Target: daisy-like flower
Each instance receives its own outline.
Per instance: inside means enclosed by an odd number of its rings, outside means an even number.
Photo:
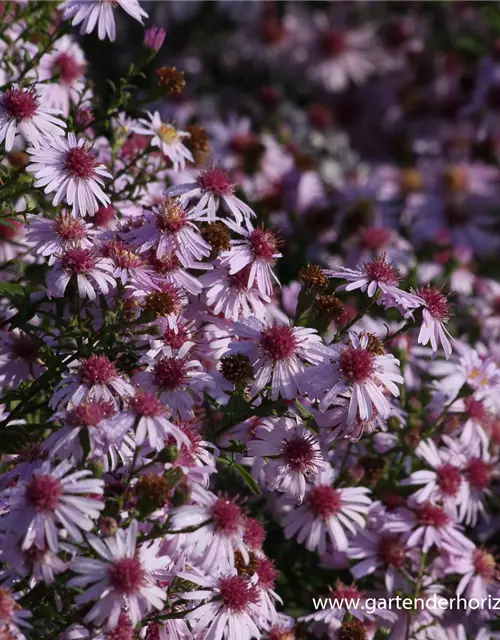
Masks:
[[[191,358],[189,353],[192,343],[185,343],[177,353],[167,346],[164,351],[165,355],[157,360],[148,359],[149,365],[147,370],[136,374],[135,379],[144,389],[155,390],[171,409],[173,415],[177,414],[183,419],[188,417],[196,402],[202,402],[204,389],[214,386],[212,377],[205,372],[201,363],[197,360]]]
[[[468,599],[476,598],[480,601],[488,596],[498,592],[500,585],[500,567],[497,558],[487,550],[481,547],[477,548],[469,547],[457,550],[458,549],[453,547],[449,549],[452,555],[446,573],[455,574],[463,575],[455,590],[458,596],[464,594]]]
[[[252,316],[241,322],[235,323],[233,330],[234,334],[238,339],[230,343],[228,349],[228,354],[237,353],[242,353],[248,357],[254,369],[255,381],[252,386],[251,393],[255,394],[261,392],[271,381],[271,397],[275,401],[280,395],[287,399],[295,398],[299,390],[299,374],[305,370],[304,362],[317,363],[324,361],[330,350],[324,345],[320,337],[314,329],[275,324],[270,326],[263,323]]]
[[[435,443],[430,440],[420,442],[415,452],[416,455],[433,468],[433,470],[425,469],[413,472],[408,478],[401,481],[400,485],[425,485],[412,496],[419,503],[431,500],[435,502],[442,502],[447,513],[456,518],[458,513],[457,506],[463,503],[467,498],[467,488],[463,471],[465,464],[465,456],[455,449],[447,448],[438,449]],[[446,441],[453,442],[449,437]]]
[[[37,581],[42,580],[47,584],[52,584],[56,576],[67,570],[67,563],[63,562],[54,552],[47,548],[43,549],[39,549],[33,546],[26,550],[21,549],[18,542],[16,543],[8,538],[3,540],[3,547],[0,556],[6,564],[10,566],[17,574],[26,577],[30,576]]]
[[[155,274],[155,281],[160,283],[164,282],[175,285],[180,290],[184,289],[190,294],[195,296],[200,294],[203,290],[203,286],[199,279],[195,277],[185,269],[183,268],[179,259],[175,253],[168,253],[163,255],[162,258],[157,258],[154,254],[149,256],[149,263]],[[190,263],[190,269],[196,268],[205,270],[209,270],[212,268],[210,264],[200,263]]]
[[[351,81],[355,84],[361,84],[376,71],[376,65],[374,59],[376,52],[374,45],[374,35],[372,29],[361,29],[350,31],[344,31],[333,29],[327,29],[317,38],[320,45],[319,58],[315,61],[311,71],[313,77],[321,82],[328,91],[335,92],[344,91]]]
[[[97,25],[99,39],[103,40],[107,37],[113,42],[116,38],[116,26],[115,22],[114,11],[117,5],[121,7],[126,13],[143,25],[143,19],[148,17],[147,12],[141,8],[138,0],[66,0],[59,5],[59,10],[62,11],[62,16],[64,20],[68,20],[72,19],[72,26],[81,25],[80,29],[80,33],[84,35],[92,33]]]
[[[76,218],[65,211],[57,215],[55,219],[46,218],[39,215],[28,215],[28,227],[26,235],[26,242],[32,246],[34,252],[48,259],[48,264],[52,265],[56,260],[58,255],[63,254],[65,250],[71,248],[90,249],[93,245],[91,240],[92,226],[80,218]]]
[[[167,253],[173,253],[177,256],[184,267],[189,267],[192,263],[210,256],[212,249],[211,245],[202,238],[197,226],[193,223],[203,217],[204,213],[193,209],[188,211],[175,199],[168,197],[145,212],[145,223],[138,228],[132,230],[125,234],[125,238],[137,247],[139,252],[147,251],[156,246],[155,256],[160,259]]]
[[[190,445],[190,440],[180,428],[172,423],[168,418],[170,412],[168,407],[162,403],[155,393],[138,389],[129,401],[127,410],[120,412],[110,421],[110,425],[118,427],[120,431],[126,432],[135,428],[135,442],[138,447],[146,441],[154,449],[158,451],[164,448],[166,442],[171,438],[176,442],[177,446]]]
[[[260,596],[256,581],[240,575],[234,570],[218,576],[204,576],[198,573],[182,572],[181,576],[195,584],[199,584],[204,589],[183,593],[182,598],[191,601],[208,601],[188,613],[185,618],[193,623],[193,636],[197,637],[218,640],[225,638],[237,638],[243,640],[261,639],[261,633],[257,625],[260,614]]]
[[[277,248],[277,240],[272,232],[263,228],[253,228],[248,224],[248,229],[239,228],[238,231],[245,239],[232,241],[232,247],[229,251],[221,253],[221,266],[228,266],[230,275],[238,273],[247,267],[248,279],[246,287],[250,288],[255,285],[259,292],[267,296],[271,296],[273,292],[273,281],[279,285],[279,281],[273,271],[276,262],[281,256]]]
[[[137,550],[137,538],[138,526],[135,519],[126,530],[119,529],[115,535],[102,541],[94,536],[89,537],[89,544],[98,555],[99,559],[77,556],[72,560],[70,568],[79,575],[68,582],[68,586],[83,587],[92,586],[74,598],[77,604],[82,605],[97,600],[85,617],[84,622],[106,623],[107,628],[112,629],[117,626],[122,608],[126,608],[133,626],[137,625],[143,617],[154,608],[162,611],[167,595],[166,591],[158,586],[157,581],[161,579],[171,560],[169,556],[159,555],[160,539],[144,544]]]
[[[191,136],[188,132],[176,129],[173,125],[163,123],[160,116],[159,112],[155,110],[154,114],[148,113],[148,119],[139,119],[138,124],[134,129],[135,133],[146,136],[152,136],[151,144],[161,150],[163,154],[171,160],[175,172],[186,169],[186,161],[191,162],[195,162],[192,154],[182,141]]]
[[[339,286],[335,291],[353,291],[358,289],[372,297],[380,290],[380,296],[377,302],[387,308],[395,307],[405,316],[424,304],[422,299],[416,295],[402,290],[398,287],[400,279],[395,268],[385,260],[385,256],[381,256],[355,269],[340,267],[333,269],[325,270],[325,274],[330,277],[348,280],[349,284]]]
[[[241,552],[246,564],[249,558],[243,541],[245,528],[243,514],[238,504],[234,501],[223,496],[219,497],[197,485],[193,485],[192,492],[193,504],[184,505],[170,510],[171,522],[171,530],[178,532],[190,527],[196,528],[192,533],[177,533],[176,537],[180,545],[204,571],[210,572],[217,568],[229,568],[234,566],[234,555],[236,551]]]
[[[111,259],[100,257],[90,249],[78,248],[69,248],[54,262],[52,270],[48,273],[46,281],[48,297],[64,297],[67,286],[72,277],[76,276],[79,296],[83,298],[87,297],[91,300],[95,300],[98,293],[106,294],[117,285],[113,274],[115,269]]]
[[[58,422],[62,422],[63,426],[52,433],[45,442],[43,448],[50,458],[66,459],[72,456],[78,462],[82,461],[84,452],[81,442],[82,429],[86,431],[90,449],[89,458],[105,456],[111,445],[119,446],[123,438],[124,432],[120,433],[110,425],[108,419],[115,414],[116,410],[113,403],[104,401],[91,399],[74,406],[70,406],[67,410],[57,413],[52,418]]]
[[[134,387],[124,379],[115,366],[106,356],[94,355],[69,364],[70,372],[60,382],[56,387],[49,405],[54,408],[63,402],[70,401],[76,405],[88,399],[92,399],[107,402],[112,402],[116,407],[117,397],[124,399],[134,395]]]
[[[231,276],[228,268],[217,268],[202,277],[201,281],[205,289],[205,294],[207,305],[215,316],[221,314],[227,319],[235,321],[244,319],[253,316],[262,321],[266,318],[267,309],[265,303],[270,303],[270,298],[259,290],[255,282],[250,288],[248,285],[251,267],[247,266]]]
[[[430,502],[416,503],[410,500],[409,507],[398,509],[382,527],[384,531],[401,534],[401,538],[408,548],[419,546],[426,554],[432,546],[442,547],[445,543],[449,546],[455,548],[475,548],[475,544],[463,534],[453,519],[446,512],[443,507]]]
[[[73,207],[73,212],[75,216],[95,215],[100,205],[110,205],[110,200],[103,190],[103,178],[111,178],[110,174],[104,165],[99,163],[83,137],[78,139],[73,133],[69,133],[67,138],[61,136],[44,144],[38,148],[28,148],[32,163],[28,165],[27,170],[35,175],[35,187],[43,187],[45,193],[55,192],[52,202],[55,207],[64,201]]]
[[[450,317],[447,300],[445,296],[437,289],[428,286],[422,288],[417,291],[417,295],[422,299],[425,304],[422,310],[423,323],[420,329],[418,339],[418,343],[425,346],[430,342],[433,352],[437,351],[440,343],[447,359],[452,353],[452,338],[444,326]]]
[[[152,272],[147,262],[133,250],[131,246],[119,239],[114,239],[107,243],[102,248],[102,253],[107,259],[111,260],[114,267],[112,275],[124,285],[132,283],[132,286],[153,286]]]
[[[318,473],[312,485],[307,487],[304,501],[301,505],[293,507],[285,516],[283,522],[285,538],[289,539],[295,536],[299,544],[304,544],[309,551],[317,550],[321,556],[326,552],[328,539],[336,550],[345,551],[349,548],[345,529],[354,535],[358,529],[365,527],[364,516],[368,511],[371,501],[367,494],[371,491],[365,487],[336,488],[332,486],[334,479],[334,470],[329,467]]]
[[[87,494],[102,495],[104,483],[101,479],[90,478],[91,472],[86,470],[72,471],[71,465],[64,461],[52,469],[48,461],[33,472],[33,477],[7,489],[3,494],[10,510],[0,521],[2,529],[17,534],[22,541],[22,549],[26,550],[34,546],[42,550],[47,547],[56,554],[59,548],[57,524],[62,525],[69,535],[79,543],[83,540],[81,531],[90,531],[104,506],[104,502],[87,497]]]
[[[233,215],[237,224],[241,224],[256,215],[250,207],[234,195],[236,186],[227,174],[219,167],[204,169],[198,176],[196,182],[172,186],[167,189],[167,195],[181,196],[181,202],[187,202],[192,198],[199,198],[195,209],[205,211],[208,221],[213,222],[217,219],[217,215],[221,199]]]
[[[22,89],[14,85],[4,93],[0,93],[0,143],[5,141],[5,148],[7,152],[11,151],[16,134],[21,134],[26,141],[36,147],[41,146],[47,138],[52,139],[65,135],[66,123],[53,115],[54,110],[47,109],[40,105],[40,98],[35,89]]]
[[[370,420],[376,414],[385,420],[391,412],[391,406],[384,393],[385,388],[395,397],[399,397],[399,390],[396,384],[403,384],[403,379],[399,372],[399,362],[393,355],[384,353],[381,341],[366,333],[358,335],[350,331],[348,344],[337,345],[330,347],[334,354],[331,363],[323,363],[307,370],[304,375],[304,385],[310,395],[320,399],[319,407],[321,411],[326,411],[337,399],[340,394],[349,394],[349,407],[346,419],[346,424],[351,424],[358,420]]]
[[[306,480],[313,480],[320,470],[325,469],[329,466],[323,458],[318,441],[310,431],[290,418],[268,418],[264,420],[256,427],[254,439],[250,440],[247,446],[248,455],[257,457],[253,465],[253,473],[258,473],[263,469],[269,489],[281,491],[290,497],[302,500],[306,490]]]
[[[39,356],[39,350],[37,344],[27,335],[16,329],[10,332],[0,331],[0,380],[2,385],[16,387],[24,381],[30,379],[37,378],[46,371]]]
[[[57,109],[65,117],[69,116],[71,104],[80,104],[85,90],[85,71],[86,61],[82,50],[70,35],[64,35],[56,41],[50,52],[42,56],[37,70],[40,83],[36,86],[43,98],[44,104],[49,108]],[[87,99],[87,93],[84,98]]]

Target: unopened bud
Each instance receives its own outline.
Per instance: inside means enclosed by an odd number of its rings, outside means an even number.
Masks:
[[[164,42],[166,34],[165,30],[162,28],[157,26],[153,26],[145,31],[144,38],[144,46],[149,49],[157,53],[162,46]]]

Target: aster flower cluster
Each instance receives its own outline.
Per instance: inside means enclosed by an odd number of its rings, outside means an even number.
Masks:
[[[484,40],[496,31],[489,7],[412,7],[394,15],[382,2],[362,19],[349,3],[317,3],[212,3],[217,46],[193,35],[173,44],[175,32],[191,34],[206,17],[204,3],[141,3],[137,0],[66,0],[62,2],[0,3],[5,26],[0,44],[0,640],[287,640],[324,637],[334,640],[486,640],[500,637],[500,564],[493,544],[500,531],[500,276],[494,255],[500,244],[498,220],[498,52],[484,54]],[[138,31],[141,46],[128,70],[102,88],[99,78],[100,51],[118,51]],[[449,37],[465,32],[477,57],[469,63],[436,44],[429,59],[429,41],[436,35],[427,11],[449,21]],[[481,603],[480,607],[434,608],[425,603],[432,595],[449,604],[458,596]],[[362,148],[366,130],[381,138],[383,152]],[[382,605],[397,595],[415,604],[408,609]],[[247,85],[236,78],[252,59]],[[411,88],[418,94],[413,108],[404,97]],[[352,101],[366,104],[357,116]]]

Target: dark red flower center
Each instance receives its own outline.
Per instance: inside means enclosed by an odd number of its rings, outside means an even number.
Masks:
[[[154,371],[154,381],[161,390],[172,391],[181,387],[188,383],[187,368],[187,362],[184,358],[164,357],[157,362]]]
[[[406,552],[404,545],[400,542],[399,538],[389,537],[383,537],[380,541],[378,553],[381,560],[385,563],[392,566],[400,568],[405,564]]]
[[[56,57],[53,63],[53,73],[59,73],[62,81],[65,85],[70,85],[81,76],[83,70],[75,58],[68,54],[63,52]]]
[[[218,167],[204,170],[200,174],[197,180],[198,184],[202,190],[216,196],[227,196],[233,194],[235,187],[228,174]]]
[[[76,248],[74,249],[68,249],[64,254],[61,260],[62,265],[65,270],[78,274],[82,274],[87,273],[95,267],[97,263],[97,259],[95,255],[91,250]]]
[[[157,395],[153,393],[145,391],[138,391],[134,397],[130,401],[130,405],[133,411],[138,415],[148,417],[159,416],[163,414],[165,410],[164,406],[160,401]]]
[[[117,561],[109,568],[109,580],[114,589],[122,594],[129,595],[139,592],[138,591],[144,583],[145,573],[139,560],[135,558],[125,558]]]
[[[488,487],[489,487],[492,481],[492,465],[476,457],[469,461],[466,471],[467,478],[471,486],[478,491],[483,491]]]
[[[95,355],[83,360],[81,368],[81,377],[84,382],[88,384],[105,384],[113,379],[118,377],[117,371],[113,363],[105,356],[101,356]]]
[[[219,533],[227,536],[235,534],[239,530],[241,523],[241,516],[242,516],[240,507],[234,502],[224,498],[219,498],[212,507],[211,512],[212,518]]]
[[[476,573],[480,575],[485,581],[490,582],[495,578],[497,573],[495,557],[492,554],[488,553],[483,549],[478,549],[474,552],[474,556],[473,560]]]
[[[275,325],[264,330],[260,342],[261,348],[270,359],[274,361],[286,360],[296,354],[298,345],[296,337],[292,327],[284,325]]]
[[[318,455],[313,447],[312,440],[306,437],[297,436],[284,442],[282,446],[282,455],[284,460],[292,471],[299,473],[306,473],[314,468],[314,463]]]
[[[95,169],[97,165],[97,160],[91,151],[83,146],[78,147],[73,147],[66,153],[65,164],[65,168],[69,174],[75,178],[87,180],[95,176]]]
[[[38,475],[31,480],[26,487],[26,498],[30,505],[38,511],[53,511],[57,506],[62,493],[61,481],[49,475]]]
[[[242,576],[236,575],[222,578],[220,582],[220,594],[225,607],[233,612],[243,612],[247,610],[250,604],[258,604],[260,596],[255,586],[251,584],[249,580]]]
[[[83,221],[68,214],[59,214],[55,221],[55,232],[61,239],[68,242],[81,240],[85,238],[87,234]]]
[[[338,57],[346,51],[348,45],[346,36],[342,31],[332,29],[323,34],[322,46],[323,52],[330,57]]]
[[[307,500],[307,503],[312,513],[317,517],[322,519],[326,519],[340,512],[342,504],[341,496],[340,492],[328,485],[314,486],[309,493]]]
[[[36,114],[38,107],[37,93],[34,90],[10,89],[5,94],[2,101],[3,106],[9,116],[16,119],[18,121],[23,121],[31,119]]]
[[[461,474],[459,469],[451,464],[449,463],[444,465],[437,470],[438,484],[444,495],[449,496],[456,496],[461,484]]]
[[[265,262],[273,264],[275,261],[275,255],[277,252],[277,241],[274,235],[271,231],[261,228],[256,228],[251,233],[249,237],[249,243],[253,252],[255,259],[264,261]]]
[[[415,509],[416,516],[419,524],[423,526],[442,527],[446,526],[449,522],[449,517],[441,507],[427,503]]]
[[[367,276],[370,280],[393,286],[399,284],[399,279],[396,269],[389,263],[387,263],[384,257],[380,256],[373,261],[365,264],[364,269]]]
[[[429,286],[419,289],[417,293],[424,301],[431,316],[437,320],[443,322],[448,320],[450,316],[447,299],[445,295],[444,295],[437,289],[436,289]]]
[[[362,383],[371,378],[375,370],[375,365],[376,359],[374,354],[366,349],[350,345],[343,350],[339,358],[339,367],[342,374],[349,384]]]

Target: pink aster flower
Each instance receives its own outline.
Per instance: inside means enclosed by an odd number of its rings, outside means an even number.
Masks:
[[[62,561],[55,553],[46,547],[45,549],[39,549],[33,546],[28,549],[24,550],[19,546],[19,543],[8,538],[4,540],[2,549],[0,555],[5,563],[11,567],[18,575],[25,577],[30,577],[34,580],[38,581],[42,580],[47,584],[53,584],[56,576],[67,570],[67,563]]]
[[[221,314],[227,319],[235,321],[244,319],[253,316],[264,322],[267,314],[267,308],[264,303],[270,303],[270,298],[258,289],[255,282],[252,286],[248,286],[250,266],[248,266],[232,275],[227,268],[216,268],[202,277],[201,281],[205,289],[205,294],[207,305],[215,316]]]
[[[115,414],[116,410],[113,403],[100,400],[91,400],[84,401],[76,406],[71,405],[64,411],[55,414],[52,419],[62,423],[61,427],[51,433],[44,443],[44,449],[50,458],[66,459],[73,457],[76,462],[82,462],[84,455],[81,438],[83,430],[87,435],[90,450],[89,457],[95,458],[107,455],[109,448],[112,444],[120,446],[124,433],[119,433],[109,425],[108,419]]]
[[[145,223],[125,234],[126,239],[137,247],[140,253],[156,247],[156,257],[161,258],[167,253],[174,253],[184,267],[188,267],[194,262],[202,260],[210,255],[212,248],[202,237],[195,222],[203,217],[203,212],[184,209],[176,199],[166,198],[158,204],[145,211]]]
[[[227,173],[217,166],[203,170],[198,176],[196,182],[173,186],[167,189],[167,195],[176,196],[180,195],[183,202],[187,202],[192,198],[199,198],[195,209],[206,212],[207,220],[214,223],[221,199],[233,215],[237,224],[241,224],[255,216],[253,210],[241,200],[234,195],[236,186],[231,180]]]
[[[42,94],[43,101],[47,108],[54,108],[68,118],[72,104],[79,104],[85,91],[85,71],[86,61],[82,50],[70,35],[64,35],[56,41],[52,49],[41,58],[37,71],[40,82],[37,86],[38,91]]]
[[[155,274],[155,281],[169,283],[174,285],[180,289],[184,289],[190,294],[195,296],[200,294],[203,290],[203,286],[199,279],[194,276],[185,269],[175,253],[170,253],[164,254],[161,258],[157,258],[154,254],[149,256],[149,263]],[[202,263],[190,263],[190,269],[196,268],[206,270],[210,270],[213,266]]]
[[[309,551],[317,551],[321,555],[326,552],[328,538],[335,550],[346,551],[348,547],[348,541],[345,530],[354,535],[359,528],[364,528],[364,516],[368,511],[371,501],[367,494],[371,491],[365,487],[334,488],[332,485],[334,480],[334,472],[330,467],[319,472],[311,485],[307,488],[304,500],[301,505],[293,507],[285,516],[283,522],[285,538],[289,539],[295,536],[299,544],[304,544]]]
[[[450,339],[453,343],[453,339],[443,325],[448,321],[450,317],[447,300],[445,296],[437,289],[428,286],[422,288],[417,291],[417,295],[424,301],[425,305],[422,311],[423,323],[420,329],[418,339],[418,343],[424,345],[430,342],[433,352],[437,352],[439,343],[442,345],[446,358],[450,357],[452,350]]]
[[[446,512],[443,507],[430,502],[416,503],[410,501],[409,508],[397,509],[383,527],[385,531],[401,534],[402,541],[410,548],[417,546],[422,548],[423,553],[427,553],[433,545],[441,548],[445,543],[452,547],[458,547],[475,548],[475,544],[461,533],[460,528],[452,518]]]
[[[0,93],[0,143],[5,141],[5,148],[7,152],[11,151],[15,137],[18,133],[29,143],[36,147],[41,146],[47,138],[52,139],[63,136],[67,123],[51,114],[55,111],[40,106],[40,97],[34,89],[22,89],[15,85],[4,93]]]
[[[268,418],[259,423],[256,429],[254,438],[248,442],[247,449],[248,455],[257,457],[253,465],[254,474],[263,469],[269,490],[278,490],[293,498],[302,500],[306,490],[306,480],[312,481],[321,469],[325,469],[328,465],[323,458],[319,444],[315,436],[302,425],[290,418]]]
[[[204,571],[211,572],[217,568],[229,568],[234,566],[234,554],[237,550],[241,552],[246,563],[249,557],[243,541],[244,531],[244,518],[240,507],[236,502],[225,497],[219,497],[197,485],[193,485],[192,494],[193,504],[184,505],[170,510],[171,522],[171,530],[179,532],[176,537],[180,546]],[[186,528],[196,529],[189,533],[181,533]]]
[[[111,261],[114,267],[112,275],[124,285],[131,283],[133,287],[152,285],[152,272],[146,260],[145,260],[135,252],[131,246],[119,239],[115,239],[105,243],[101,250],[103,256]]]
[[[95,300],[98,293],[106,294],[117,285],[113,274],[115,270],[112,261],[107,258],[100,257],[90,249],[78,248],[70,248],[57,258],[46,280],[48,297],[64,297],[67,286],[72,277],[76,276],[79,297]]]
[[[64,254],[65,250],[70,248],[91,249],[93,245],[91,240],[92,226],[81,219],[73,216],[66,212],[59,214],[53,219],[43,217],[39,215],[29,215],[26,242],[32,247],[34,252],[48,259],[48,264],[52,265],[56,260],[58,255]]]
[[[52,203],[56,206],[64,201],[73,206],[73,212],[75,216],[95,215],[100,205],[110,205],[110,200],[103,190],[103,178],[111,178],[110,174],[104,165],[99,163],[83,138],[78,139],[73,133],[69,133],[67,138],[61,137],[48,141],[39,148],[31,148],[27,150],[31,157],[31,163],[26,169],[35,175],[35,187],[44,187],[44,193],[55,193]]]
[[[20,385],[23,381],[40,377],[47,370],[40,359],[38,346],[28,335],[23,333],[16,329],[10,332],[4,331],[0,331],[0,381],[2,385],[16,387]]]
[[[189,439],[181,429],[169,420],[170,412],[169,408],[163,404],[155,393],[137,389],[130,399],[126,410],[119,413],[110,420],[110,426],[117,428],[124,433],[135,428],[135,442],[138,447],[146,441],[150,447],[158,451],[165,447],[166,442],[172,437],[178,447],[191,444]]]
[[[213,386],[212,377],[205,372],[201,363],[197,360],[190,358],[189,351],[193,344],[187,343],[175,354],[170,348],[166,350],[165,355],[157,360],[148,359],[149,365],[146,371],[136,374],[135,379],[143,388],[157,391],[160,397],[169,407],[174,415],[178,415],[182,418],[188,418],[196,402],[202,402],[204,390]]]
[[[59,548],[57,524],[61,525],[73,539],[80,543],[83,539],[81,531],[91,531],[105,503],[85,496],[89,494],[102,495],[104,483],[101,479],[90,478],[92,472],[84,470],[72,472],[69,464],[65,460],[53,469],[48,461],[35,470],[31,479],[20,482],[2,493],[8,504],[9,512],[0,521],[0,528],[17,534],[22,540],[22,549],[26,550],[34,546],[42,550],[47,547],[56,554]]]
[[[138,124],[134,129],[135,133],[146,136],[152,136],[151,143],[154,147],[158,147],[165,156],[171,160],[175,172],[186,169],[186,161],[193,163],[194,159],[191,152],[182,141],[191,136],[188,132],[176,129],[173,125],[163,123],[160,116],[159,112],[155,110],[154,114],[148,113],[148,119],[139,119]]]
[[[92,33],[97,25],[99,39],[103,40],[107,37],[113,42],[116,38],[116,28],[114,15],[114,11],[117,5],[133,18],[143,25],[143,19],[148,17],[147,12],[142,9],[138,0],[65,0],[58,7],[62,14],[62,19],[67,20],[72,19],[71,25],[75,26],[80,25],[80,33],[84,35]]]
[[[498,475],[498,457],[491,455],[486,448],[480,451],[469,446],[464,446],[464,453],[466,460],[464,467],[464,473],[466,481],[466,495],[460,506],[459,515],[459,521],[463,522],[468,526],[475,526],[480,516],[487,519],[488,513],[485,500],[492,498],[494,496],[491,486],[494,480]]]
[[[381,256],[355,269],[349,269],[342,267],[334,269],[325,270],[325,274],[329,277],[347,280],[350,284],[338,286],[336,291],[353,291],[359,289],[371,298],[380,290],[381,294],[378,303],[383,305],[386,309],[395,307],[405,316],[423,304],[422,300],[414,294],[402,290],[398,287],[400,279],[396,270],[391,264],[386,262],[385,256]]]
[[[403,379],[399,372],[399,361],[391,354],[379,353],[373,350],[368,333],[358,335],[350,331],[348,344],[333,345],[331,349],[334,353],[331,363],[323,363],[307,370],[304,376],[304,385],[310,396],[320,398],[319,407],[321,411],[327,410],[343,394],[349,394],[349,408],[346,420],[347,424],[351,424],[358,420],[370,420],[376,412],[381,418],[386,419],[392,410],[384,391],[388,391],[395,397],[399,397],[399,390],[396,384],[403,384]]]
[[[69,581],[68,585],[82,588],[92,585],[74,599],[78,605],[82,605],[97,600],[85,617],[83,622],[101,624],[105,622],[108,629],[112,629],[117,626],[122,608],[126,607],[128,615],[133,625],[137,625],[142,618],[154,608],[162,611],[167,595],[166,591],[157,585],[171,560],[167,555],[159,555],[160,540],[143,544],[137,549],[137,539],[138,525],[135,519],[126,530],[119,529],[114,536],[101,540],[95,536],[89,537],[89,543],[100,559],[78,556],[72,560],[70,568],[79,575]]]
[[[304,363],[318,363],[324,360],[328,351],[317,332],[313,329],[276,324],[269,326],[250,316],[242,322],[235,323],[233,333],[238,339],[229,344],[228,353],[242,353],[248,356],[254,369],[255,381],[252,386],[251,394],[255,394],[261,391],[271,382],[271,397],[275,401],[280,395],[287,399],[295,398],[299,390],[299,374],[305,370]]]
[[[203,589],[181,594],[184,600],[205,601],[202,605],[195,608],[184,617],[193,623],[193,636],[213,640],[221,640],[225,638],[237,638],[243,640],[250,640],[261,638],[261,634],[257,625],[260,613],[260,596],[255,580],[237,574],[235,570],[218,576],[203,576],[197,573],[182,572],[180,576],[203,587]]]
[[[93,355],[70,364],[70,371],[59,383],[55,388],[49,405],[54,408],[64,402],[70,401],[76,405],[87,399],[101,400],[105,402],[112,402],[116,407],[117,397],[123,400],[134,395],[134,388],[119,372],[115,366],[106,356],[98,355]]]
[[[263,228],[252,229],[249,224],[247,229],[239,228],[238,232],[246,238],[232,241],[232,249],[221,254],[221,266],[228,266],[230,275],[238,273],[247,267],[244,273],[248,275],[247,285],[248,289],[255,285],[259,292],[267,296],[271,296],[273,292],[273,281],[279,285],[279,281],[273,271],[276,262],[281,256],[277,248],[278,244],[275,235],[270,231]]]
[[[452,547],[449,550],[451,554],[450,562],[447,568],[447,573],[452,574],[459,574],[462,576],[456,588],[456,592],[459,596],[464,594],[467,599],[476,598],[480,601],[489,595],[498,594],[500,587],[500,567],[494,555],[482,547],[474,548],[470,547],[457,549]]]

